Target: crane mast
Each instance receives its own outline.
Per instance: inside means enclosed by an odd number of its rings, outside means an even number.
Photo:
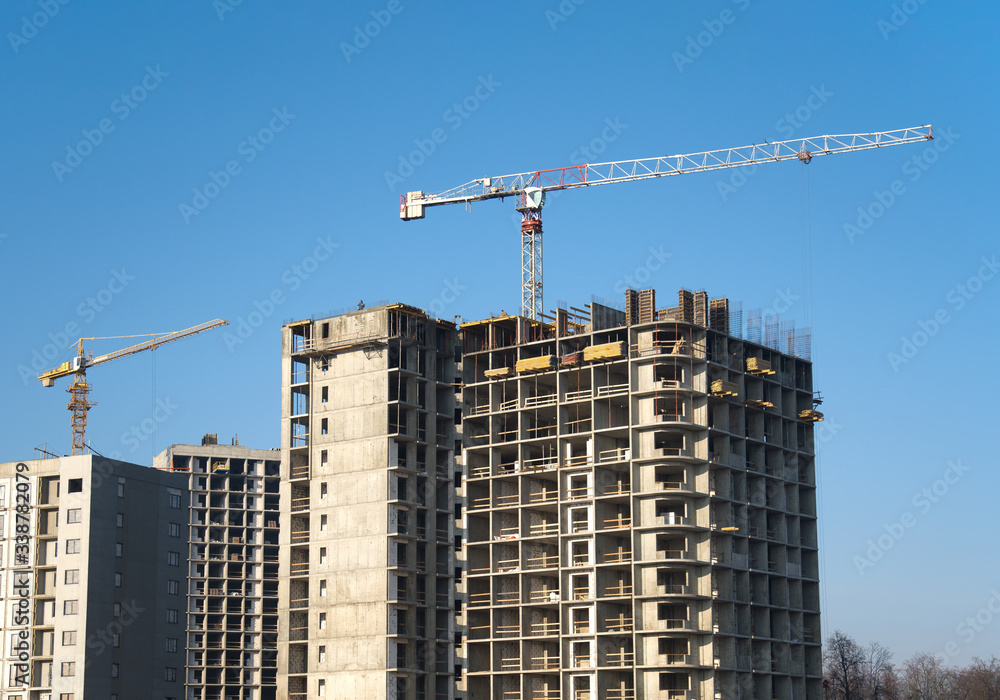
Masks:
[[[791,160],[808,164],[815,157],[933,140],[932,126],[926,125],[888,131],[853,134],[828,135],[677,155],[582,165],[481,178],[437,194],[414,191],[400,196],[400,216],[402,220],[423,219],[427,207],[517,197],[517,210],[522,214],[521,233],[522,265],[522,316],[538,320],[542,313],[542,231],[541,214],[546,192],[639,180]]]
[[[152,339],[109,353],[95,357],[84,349],[83,340],[98,340],[106,338],[82,338],[77,341],[77,354],[69,361],[57,367],[39,374],[38,378],[44,387],[53,387],[57,378],[73,375],[75,381],[67,391],[71,397],[67,407],[71,412],[72,440],[72,455],[86,454],[85,435],[88,411],[96,404],[88,399],[91,388],[86,379],[86,369],[147,350],[152,350],[174,341],[194,335],[221,326],[228,325],[228,321],[217,319],[211,321],[179,331],[162,334],[158,334]],[[138,336],[116,336],[120,337],[140,337]]]

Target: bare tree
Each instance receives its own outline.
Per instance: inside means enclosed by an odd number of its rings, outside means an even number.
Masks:
[[[891,662],[893,653],[888,649],[877,642],[873,642],[864,650],[863,675],[865,682],[865,695],[868,700],[895,700],[897,694],[895,670]]]
[[[901,680],[902,699],[907,700],[953,700],[956,695],[954,691],[954,673],[945,666],[940,659],[930,654],[923,653],[914,655],[905,662],[902,669]]]
[[[972,664],[954,672],[954,692],[956,700],[1000,700],[1000,660],[993,656],[988,662],[975,657]]]
[[[863,695],[864,678],[863,665],[865,658],[864,651],[853,638],[837,630],[827,639],[824,657],[824,674],[829,682],[829,689],[834,699],[851,700],[864,700]]]

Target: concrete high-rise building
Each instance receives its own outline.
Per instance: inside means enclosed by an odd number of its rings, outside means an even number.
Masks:
[[[455,575],[455,350],[458,336],[453,323],[432,320],[420,310],[396,303],[328,318],[291,323],[283,328],[282,369],[282,454],[279,613],[278,699],[301,700],[323,697],[342,699],[447,700],[454,697]]]
[[[153,467],[182,476],[190,496],[189,516],[184,523],[184,533],[189,533],[189,544],[182,561],[188,567],[183,593],[186,597],[185,679],[185,700],[273,700],[276,694],[278,601],[278,548],[280,451],[217,444],[216,435],[206,435],[202,445],[173,445],[157,456]]]
[[[813,422],[822,416],[814,410],[811,361],[798,353],[795,336],[742,339],[740,329],[730,332],[729,301],[681,291],[678,307],[656,310],[654,291],[628,292],[624,313],[595,303],[586,310],[558,310],[552,324],[505,316],[462,325],[465,557],[466,692],[469,700],[688,700],[744,699],[819,700],[822,694]]]
[[[8,700],[82,700],[92,698],[184,698],[188,490],[185,477],[110,459],[89,455],[0,464],[0,628],[3,642],[0,695]]]

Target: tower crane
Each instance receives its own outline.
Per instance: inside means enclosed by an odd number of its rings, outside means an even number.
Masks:
[[[814,157],[933,140],[931,125],[859,134],[828,135],[679,155],[582,165],[481,178],[437,194],[414,191],[400,196],[400,219],[407,220],[424,218],[426,207],[516,197],[516,210],[521,213],[522,285],[522,316],[538,320],[542,313],[542,231],[541,214],[546,192],[632,181],[796,159],[807,165]]]
[[[142,337],[137,335],[124,336],[80,338],[77,344],[77,353],[75,357],[56,368],[40,373],[38,377],[44,387],[53,387],[57,378],[74,375],[73,383],[67,391],[72,395],[67,407],[71,412],[71,418],[73,437],[71,455],[85,455],[85,433],[88,411],[96,404],[87,398],[92,386],[87,383],[86,369],[147,350],[153,350],[165,344],[207,331],[220,326],[228,325],[228,321],[217,319],[211,321],[182,330],[163,334],[154,334],[154,338],[116,351],[95,357],[92,353],[84,349],[83,341],[113,338]]]

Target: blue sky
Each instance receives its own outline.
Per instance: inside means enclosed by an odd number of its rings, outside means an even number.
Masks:
[[[0,67],[7,107],[2,114],[0,254],[4,331],[0,357],[0,461],[30,458],[36,446],[69,452],[68,380],[44,391],[32,375],[63,360],[75,338],[172,331],[221,316],[234,325],[95,369],[88,436],[100,452],[143,463],[172,442],[197,442],[206,431],[252,446],[278,447],[280,326],[285,321],[391,299],[470,319],[519,308],[519,233],[511,202],[433,209],[423,221],[398,220],[398,195],[408,190],[441,191],[479,177],[581,163],[684,153],[820,134],[855,133],[934,124],[935,142],[789,163],[573,191],[552,199],[545,210],[545,307],[619,298],[629,277],[656,287],[666,305],[680,287],[707,291],[812,327],[816,382],[826,398],[820,450],[824,627],[888,645],[900,661],[916,651],[946,654],[957,664],[998,650],[1000,570],[993,543],[997,456],[984,438],[995,431],[999,236],[989,135],[997,114],[998,6],[925,0],[824,3],[737,1],[642,3],[556,2],[448,5],[399,0],[359,3],[276,3],[257,0],[119,3],[10,0],[0,11]],[[98,354],[130,341],[91,341]]]

